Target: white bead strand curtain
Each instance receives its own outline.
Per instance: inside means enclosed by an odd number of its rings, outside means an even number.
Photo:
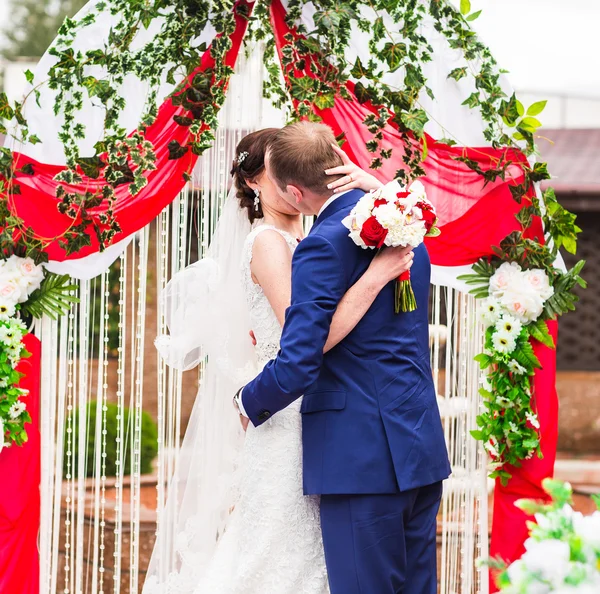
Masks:
[[[431,316],[430,337],[432,367],[453,475],[446,482],[439,516],[441,532],[438,544],[441,548],[439,569],[441,594],[487,594],[489,589],[487,568],[477,566],[477,559],[486,559],[488,555],[488,486],[485,453],[480,443],[471,437],[470,431],[477,428],[476,418],[480,411],[481,403],[479,392],[481,373],[474,358],[482,349],[483,329],[478,321],[476,300],[471,296],[451,288],[433,285],[431,293]]]

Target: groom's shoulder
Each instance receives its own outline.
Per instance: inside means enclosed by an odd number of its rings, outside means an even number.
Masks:
[[[348,215],[353,207],[353,204],[340,209],[323,221],[319,223],[314,231],[314,235],[321,236],[337,248],[343,249],[350,248],[355,244],[349,239],[348,230],[342,222]]]

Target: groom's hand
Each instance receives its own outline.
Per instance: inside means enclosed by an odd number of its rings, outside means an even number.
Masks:
[[[249,418],[246,417],[240,414],[240,416],[239,414],[241,424],[244,431],[245,432],[246,432],[249,424]]]

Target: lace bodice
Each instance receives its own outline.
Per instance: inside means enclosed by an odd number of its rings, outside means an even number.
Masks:
[[[269,230],[279,233],[285,240],[293,253],[299,241],[290,234],[271,225],[264,224],[257,227],[248,235],[244,246],[242,260],[242,282],[249,309],[252,328],[254,332],[257,342],[256,346],[259,366],[261,366],[271,359],[275,358],[279,349],[281,334],[281,327],[271,306],[261,287],[253,281],[250,267],[252,259],[254,242],[260,233]]]

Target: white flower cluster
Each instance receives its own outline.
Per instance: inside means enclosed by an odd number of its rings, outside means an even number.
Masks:
[[[481,318],[486,328],[494,327],[492,341],[494,349],[501,354],[510,354],[516,349],[516,343],[523,326],[538,319],[542,312],[545,302],[553,295],[554,291],[545,272],[540,269],[524,270],[517,264],[513,262],[502,264],[491,278],[489,289],[490,296],[481,303],[480,308]],[[521,376],[526,370],[514,360],[509,363],[512,372]]]
[[[573,510],[568,504],[560,509],[547,513],[534,515],[538,524],[533,536],[525,542],[526,553],[508,568],[507,573],[510,584],[501,590],[502,594],[598,594],[600,590],[600,511],[588,517]],[[571,549],[571,544],[575,544],[576,554]]]
[[[39,288],[44,278],[44,272],[41,265],[36,265],[31,258],[23,258],[12,254],[7,260],[0,260],[0,319],[5,319],[14,314],[14,305],[25,302],[32,293]]]
[[[0,344],[3,348],[3,351],[7,353],[10,363],[14,369],[19,362],[21,356],[22,346],[22,340],[27,329],[25,325],[21,320],[14,318],[0,321]],[[4,384],[7,380],[0,378],[0,387],[6,387]]]
[[[555,293],[546,273],[540,269],[523,270],[515,261],[510,263],[504,262],[490,279],[489,292],[490,297],[485,301],[488,308],[490,304],[494,305],[496,316],[504,311],[516,318],[523,324],[527,324],[538,319],[542,312],[545,302]],[[496,321],[491,313],[486,318],[492,326]]]

